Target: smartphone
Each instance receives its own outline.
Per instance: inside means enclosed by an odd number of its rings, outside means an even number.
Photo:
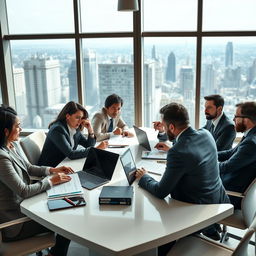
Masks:
[[[76,197],[70,197],[67,199],[73,201],[71,202],[66,201],[68,200],[62,199],[52,199],[47,202],[49,210],[52,211],[64,209],[71,208],[79,207],[84,206],[86,205],[86,201],[85,201],[84,197],[78,196]]]

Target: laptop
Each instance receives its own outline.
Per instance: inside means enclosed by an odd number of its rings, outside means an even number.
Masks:
[[[162,176],[164,172],[166,167],[166,164],[161,163],[161,164],[154,161],[142,160],[136,165],[134,160],[130,149],[128,149],[128,150],[124,152],[122,156],[120,156],[120,159],[127,178],[127,179],[130,186],[136,178],[135,175],[137,169],[143,167],[149,172],[147,173],[149,173]]]
[[[119,154],[91,147],[89,151],[82,170],[78,172],[77,171],[82,187],[83,187],[90,190],[100,186],[107,183],[111,180],[114,171],[119,157]]]
[[[137,139],[138,139],[139,145],[143,146],[146,150],[151,151],[151,147],[149,142],[148,137],[146,132],[139,128],[134,125],[133,124],[133,128],[134,128]]]

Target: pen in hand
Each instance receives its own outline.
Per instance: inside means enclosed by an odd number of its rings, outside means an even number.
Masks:
[[[76,206],[76,205],[73,201],[68,198],[64,197],[63,199],[70,204],[74,206]]]

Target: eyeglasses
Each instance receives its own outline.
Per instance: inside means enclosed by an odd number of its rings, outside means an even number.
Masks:
[[[251,118],[249,116],[243,115],[234,115],[234,119],[239,118]]]

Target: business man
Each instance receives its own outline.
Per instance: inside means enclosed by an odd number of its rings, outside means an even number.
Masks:
[[[236,136],[236,134],[234,124],[225,114],[223,111],[224,104],[224,100],[222,96],[218,95],[210,95],[204,97],[205,101],[205,114],[207,121],[206,125],[202,128],[209,130],[213,137],[216,143],[217,149],[218,151],[231,149],[232,147],[233,142]]]
[[[212,135],[215,141],[218,151],[230,149],[232,148],[232,145],[236,135],[234,124],[225,114],[223,111],[224,104],[224,100],[222,96],[218,95],[210,95],[204,97],[205,101],[205,114],[207,121],[206,125],[203,128],[207,129]],[[168,150],[168,147],[162,141],[168,140],[164,130],[163,125],[161,125],[161,122],[153,122],[155,130],[159,130],[158,138],[160,142],[156,146],[156,148],[164,150]]]
[[[121,109],[123,105],[123,99],[119,96],[115,94],[112,94],[107,97],[105,101],[105,107],[99,112],[95,114],[92,120],[93,129],[98,142],[107,139],[108,139],[115,135],[121,135],[131,137],[134,135],[132,133],[128,131],[128,127],[121,117]]]
[[[237,109],[234,117],[236,132],[243,132],[243,137],[240,143],[234,148],[229,150],[223,151],[218,152],[218,156],[220,173],[223,184],[226,189],[238,192],[244,192],[249,185],[256,177],[256,102],[244,102],[236,105]],[[231,202],[235,208],[241,209],[241,199],[234,197],[230,197]]]
[[[135,176],[140,179],[139,186],[140,186],[159,198],[163,198],[170,194],[172,198],[186,202],[200,204],[227,203],[229,200],[226,194],[219,175],[216,146],[213,138],[209,132],[204,129],[198,130],[192,129],[189,125],[189,119],[187,111],[183,105],[175,103],[170,103],[160,110],[162,117],[162,122],[169,140],[176,140],[174,146],[168,151],[167,158],[167,165],[164,174],[159,182],[147,174],[145,169],[138,169]]]

